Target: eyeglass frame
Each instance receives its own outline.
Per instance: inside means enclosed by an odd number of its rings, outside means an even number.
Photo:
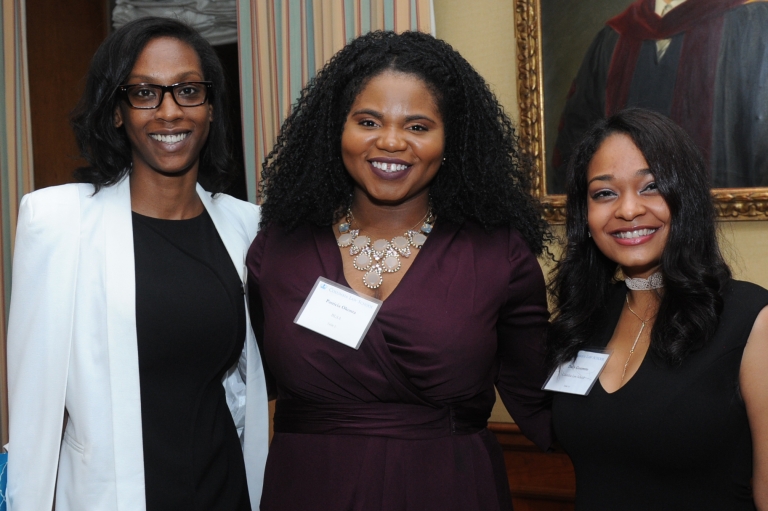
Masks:
[[[169,92],[175,103],[181,108],[194,107],[204,105],[208,100],[209,95],[213,88],[213,81],[189,81],[187,82],[180,82],[169,85],[162,85],[142,82],[142,83],[120,85],[116,88],[116,92],[122,95],[129,106],[134,109],[147,110],[160,108],[165,98],[166,93]],[[153,107],[138,107],[132,104],[128,96],[128,92],[129,88],[137,86],[149,86],[159,88],[161,91],[160,99],[158,105]],[[174,93],[174,88],[191,84],[200,84],[206,86],[206,93],[205,98],[201,103],[193,105],[181,105],[178,101]]]

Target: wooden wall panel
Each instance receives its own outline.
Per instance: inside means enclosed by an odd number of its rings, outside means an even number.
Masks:
[[[516,424],[491,422],[488,427],[496,436],[502,447],[515,511],[573,511],[575,494],[575,476],[573,466],[568,456],[560,448],[550,453],[544,453],[522,434]]]
[[[78,156],[78,152],[68,119],[82,92],[86,73],[92,56],[109,31],[108,14],[108,0],[69,0],[65,2],[48,0],[26,0],[29,79],[35,189],[72,181],[72,170],[84,163]]]

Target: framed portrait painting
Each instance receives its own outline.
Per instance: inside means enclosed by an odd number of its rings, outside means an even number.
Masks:
[[[714,197],[721,219],[768,220],[768,29],[768,0],[516,0],[515,19],[518,50],[518,79],[521,149],[536,162],[535,189],[544,202],[546,219],[557,223],[564,220],[565,173],[570,154],[587,129],[598,120],[633,105],[648,108],[667,115],[687,131],[701,151],[710,169]]]

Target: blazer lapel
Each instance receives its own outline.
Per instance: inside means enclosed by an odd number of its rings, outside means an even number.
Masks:
[[[222,241],[234,265],[240,276],[242,283],[246,283],[247,270],[245,266],[245,259],[249,245],[249,240],[242,235],[232,224],[233,219],[224,212],[216,199],[212,198],[210,193],[204,190],[200,184],[197,184],[197,192],[205,208],[209,214]]]
[[[245,420],[243,438],[243,452],[246,463],[246,473],[249,493],[253,507],[257,509],[261,496],[265,464],[269,442],[269,424],[268,399],[265,382],[265,377],[258,346],[250,324],[246,301],[246,339],[244,351],[246,356],[245,371],[246,391]],[[237,225],[241,220],[237,213],[228,208],[224,197],[216,200],[198,184],[197,192],[210,216],[219,235],[244,285],[247,279],[247,270],[245,259],[251,240],[242,224]],[[241,359],[239,369],[243,369]]]
[[[106,308],[113,424],[117,503],[120,510],[141,510],[145,509],[143,451],[135,299],[135,269],[129,177],[117,184],[104,188],[92,198],[103,202],[103,220],[105,243]]]

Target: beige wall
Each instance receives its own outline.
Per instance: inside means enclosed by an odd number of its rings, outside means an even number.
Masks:
[[[516,72],[516,49],[514,29],[514,0],[434,0],[436,35],[450,44],[464,56],[488,82],[512,119],[518,119]],[[764,263],[768,252],[768,221],[762,222],[724,222],[720,223],[725,252],[737,278],[754,282],[768,288],[768,265]],[[509,416],[498,402],[490,420],[510,421]]]

